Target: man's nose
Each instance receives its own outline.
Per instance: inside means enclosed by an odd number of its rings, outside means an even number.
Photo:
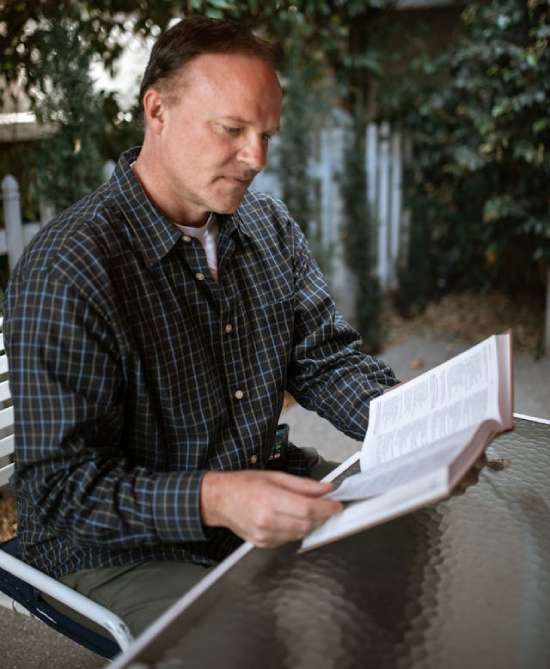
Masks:
[[[249,136],[246,143],[242,148],[240,152],[240,159],[247,164],[248,167],[255,172],[260,172],[265,166],[267,162],[267,145],[262,136],[253,136]]]

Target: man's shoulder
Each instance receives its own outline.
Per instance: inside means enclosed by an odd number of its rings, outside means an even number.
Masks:
[[[238,215],[244,225],[245,230],[260,246],[269,245],[273,243],[294,246],[296,233],[299,229],[282,200],[271,195],[259,191],[249,190],[244,198],[238,211]]]
[[[97,189],[57,215],[42,228],[26,247],[13,275],[14,279],[22,279],[35,273],[56,275],[63,274],[74,277],[82,272],[88,273],[94,271],[116,252],[116,247],[122,242],[117,208],[107,183]]]
[[[256,222],[258,221],[273,225],[282,224],[287,225],[291,218],[287,208],[282,200],[266,193],[250,189],[247,192],[239,208],[239,213],[243,219]]]

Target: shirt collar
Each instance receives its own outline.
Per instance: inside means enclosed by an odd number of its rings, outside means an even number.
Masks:
[[[142,253],[148,265],[152,265],[170,252],[181,236],[181,233],[147,196],[139,181],[134,174],[131,165],[137,158],[141,147],[134,147],[121,155],[109,182],[115,200],[133,234],[134,242]]]
[[[141,147],[137,146],[122,153],[110,179],[109,184],[115,200],[123,214],[126,221],[133,233],[136,244],[141,251],[148,265],[153,265],[169,253],[181,237],[182,233],[155,205],[149,198],[133,172],[131,165],[138,157]],[[220,225],[224,227],[226,234],[231,235],[235,233],[251,237],[250,226],[246,213],[241,211],[242,206],[232,215],[217,215]]]
[[[231,218],[236,229],[243,235],[259,243],[263,243],[263,236],[261,228],[259,224],[259,214],[257,202],[257,196],[249,191],[247,191],[239,207],[235,213]]]

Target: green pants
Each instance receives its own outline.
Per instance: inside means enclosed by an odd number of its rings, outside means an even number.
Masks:
[[[209,569],[200,565],[184,562],[160,561],[147,561],[122,567],[106,567],[79,571],[62,577],[60,581],[117,614],[127,624],[133,635],[137,636],[186,592],[205,576]],[[313,449],[304,449],[311,462],[310,476],[317,480],[321,479],[339,464],[326,461]],[[47,598],[50,603],[67,615],[82,624],[104,634],[105,631],[72,611]]]

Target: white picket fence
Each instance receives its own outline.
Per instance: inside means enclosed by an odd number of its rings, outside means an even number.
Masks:
[[[10,272],[13,269],[23,251],[24,247],[38,231],[48,217],[47,207],[43,204],[40,208],[40,222],[22,224],[20,194],[17,180],[12,175],[6,175],[1,183],[5,228],[0,231],[0,255],[8,255]]]

